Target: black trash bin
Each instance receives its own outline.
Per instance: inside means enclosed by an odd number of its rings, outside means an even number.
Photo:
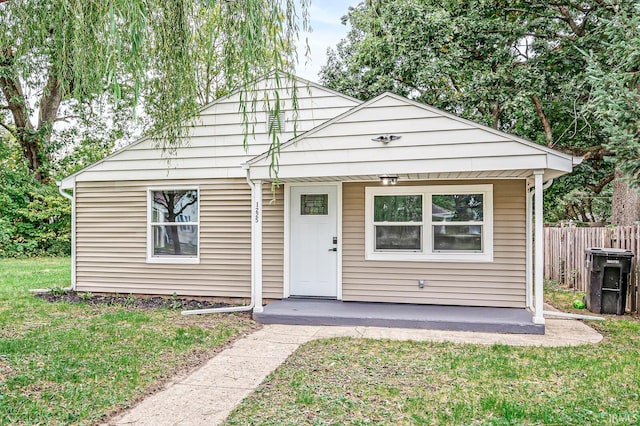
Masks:
[[[602,314],[614,314],[621,315],[625,313],[627,289],[633,254],[630,250],[609,248],[592,248],[585,251],[587,264],[589,272],[589,279],[586,300],[587,308],[592,312]]]

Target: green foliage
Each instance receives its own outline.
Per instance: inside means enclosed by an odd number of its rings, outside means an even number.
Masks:
[[[588,79],[594,90],[590,104],[609,138],[607,146],[616,156],[618,166],[627,176],[630,184],[636,188],[640,188],[640,3],[630,2],[634,5],[629,8],[618,6],[614,9],[616,13],[604,21],[604,25],[598,28],[598,36],[602,40],[603,52],[596,52],[590,49],[583,52],[589,58]]]
[[[0,139],[0,180],[3,184],[0,194],[0,257],[35,256],[49,255],[53,256],[68,255],[70,251],[70,203],[59,194],[57,187],[53,184],[44,184],[36,180],[29,171],[23,158],[16,151],[16,147],[7,140]]]
[[[609,191],[615,163],[606,159],[609,154],[606,148],[611,133],[589,102],[593,95],[595,77],[591,78],[586,52],[590,52],[599,64],[606,58],[611,62],[602,66],[603,73],[607,73],[620,56],[611,53],[603,33],[614,31],[607,28],[611,19],[632,14],[633,2],[621,2],[614,6],[608,2],[590,1],[578,3],[566,0],[551,4],[521,0],[424,1],[399,0],[364,2],[351,9],[345,19],[353,28],[329,55],[327,64],[321,71],[322,80],[327,86],[362,99],[368,99],[385,91],[392,91],[475,121],[577,156],[585,156],[584,164],[572,175],[558,179],[554,193],[546,198],[547,204],[557,207],[547,219],[593,221],[609,217],[608,207],[594,202],[583,208],[583,200],[601,199]],[[610,96],[608,83],[602,83],[602,95]],[[568,197],[578,187],[582,193]],[[627,153],[634,158],[639,158],[637,151]],[[640,56],[627,51],[636,62]],[[624,39],[624,30],[619,30],[619,38]],[[631,108],[629,114],[639,117]],[[619,144],[629,150],[630,144]],[[620,43],[620,49],[628,49]]]

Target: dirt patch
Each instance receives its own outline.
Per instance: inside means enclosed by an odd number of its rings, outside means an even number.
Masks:
[[[230,306],[229,304],[213,300],[196,299],[179,297],[162,297],[158,296],[142,297],[114,295],[99,295],[69,290],[62,294],[48,293],[39,293],[34,296],[52,302],[82,303],[92,305],[111,305],[140,308],[143,309],[154,309],[165,308],[175,310],[210,309]]]

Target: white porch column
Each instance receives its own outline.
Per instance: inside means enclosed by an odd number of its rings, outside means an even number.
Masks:
[[[532,232],[533,228],[533,210],[532,206],[534,193],[529,191],[529,188],[527,184],[526,201],[526,222],[525,226],[526,238],[526,269],[525,273],[526,291],[526,307],[532,309],[534,305],[533,298],[533,236]]]
[[[544,251],[544,235],[543,212],[543,184],[544,170],[534,170],[535,186],[535,193],[534,210],[535,218],[535,231],[534,244],[535,248],[534,271],[534,294],[535,300],[534,307],[535,309],[533,321],[536,324],[544,324],[545,320],[543,314],[543,307],[544,301],[543,297]]]
[[[252,189],[252,199],[253,203],[252,210],[252,273],[254,289],[255,305],[253,311],[257,313],[263,312],[262,293],[262,262],[263,258],[262,245],[262,189],[262,180],[255,180]]]

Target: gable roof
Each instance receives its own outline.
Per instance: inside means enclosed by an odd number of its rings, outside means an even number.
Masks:
[[[504,132],[462,118],[430,106],[416,102],[395,94],[386,92],[283,144],[280,149],[278,177],[282,179],[323,179],[330,178],[375,179],[382,174],[401,175],[415,179],[460,177],[461,172],[470,177],[529,177],[533,170],[545,170],[545,178],[551,178],[570,172],[576,160],[571,156]],[[271,176],[269,152],[248,161],[252,178],[268,180]],[[376,141],[377,137],[391,135],[399,137],[393,141]]]
[[[242,163],[268,149],[270,141],[266,125],[267,113],[260,109],[261,96],[277,90],[273,78],[269,76],[258,81],[253,91],[259,103],[253,116],[254,128],[247,150],[244,146],[245,128],[240,108],[241,97],[246,96],[241,90],[237,90],[202,107],[197,117],[188,125],[189,132],[184,145],[178,147],[175,155],[164,154],[158,140],[145,136],[106,157],[63,179],[59,185],[64,189],[72,189],[75,181],[94,181],[181,178],[216,177],[244,177],[245,173],[241,168]],[[298,135],[363,102],[297,76],[289,75],[290,81],[283,87],[277,89],[287,111],[285,118],[288,122],[296,121]],[[294,136],[292,124],[281,136],[285,141]],[[295,89],[298,107],[296,118],[293,110],[293,93]]]

